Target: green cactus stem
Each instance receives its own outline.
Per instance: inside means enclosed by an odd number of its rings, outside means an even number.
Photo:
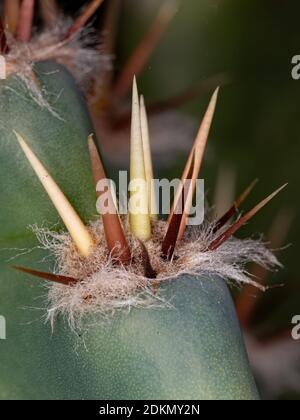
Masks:
[[[1,308],[8,320],[8,339],[0,344],[1,360],[0,399],[111,399],[221,399],[254,400],[259,398],[249,366],[232,299],[224,282],[219,279],[186,277],[164,285],[163,296],[172,301],[173,308],[155,309],[135,309],[130,313],[121,313],[109,322],[89,327],[89,320],[85,320],[87,328],[82,339],[78,338],[63,320],[59,318],[52,335],[49,326],[43,324],[40,311],[21,308],[26,305],[37,308],[44,304],[43,299],[35,300],[41,293],[41,289],[25,275],[13,275],[9,269],[1,269]],[[20,258],[22,264],[33,264],[32,258]]]
[[[16,237],[30,236],[29,226],[33,224],[41,224],[46,221],[51,224],[57,223],[57,213],[51,204],[45,192],[23,156],[15,136],[14,131],[21,133],[28,140],[30,145],[36,152],[60,185],[67,197],[71,197],[74,206],[84,221],[90,221],[96,213],[95,205],[96,195],[89,160],[87,142],[82,140],[94,132],[83,97],[80,93],[71,75],[62,67],[52,62],[36,64],[35,73],[42,92],[46,92],[46,99],[55,114],[45,107],[41,107],[33,98],[33,94],[18,77],[11,77],[7,80],[0,82],[1,105],[0,103],[1,121],[0,129],[1,139],[0,170],[1,176],[0,192],[1,196],[1,207],[0,222],[2,227],[1,232],[1,241],[9,241]]]
[[[66,399],[70,398],[85,399],[183,398],[206,399],[257,399],[258,395],[249,367],[232,301],[226,286],[221,279],[186,276],[159,286],[159,293],[172,303],[173,307],[135,309],[130,313],[119,313],[107,324],[100,319],[96,327],[89,327],[89,317],[83,321],[84,345],[61,316],[54,325],[53,332],[42,321],[40,311],[23,307],[43,308],[45,303],[39,283],[24,274],[14,274],[6,263],[1,263],[1,308],[8,321],[8,338],[1,346],[0,397],[12,399]],[[20,97],[16,80],[2,82],[1,91],[5,128],[2,135],[1,152],[1,195],[5,198],[1,213],[3,232],[1,236],[2,262],[14,256],[16,248],[27,250],[36,246],[36,240],[28,229],[28,225],[57,222],[57,217],[43,189],[19,148],[13,130],[22,132],[57,179],[83,220],[90,221],[94,216],[95,192],[87,149],[86,139],[92,130],[84,102],[69,74],[51,62],[37,65],[41,86],[56,99],[52,105],[61,118],[37,105],[28,91]],[[38,250],[17,258],[18,264],[33,267],[41,260]],[[43,262],[38,265],[41,270],[47,270],[49,263]],[[63,94],[56,98],[63,87]]]

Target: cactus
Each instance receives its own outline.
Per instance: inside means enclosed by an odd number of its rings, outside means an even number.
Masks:
[[[1,106],[0,181],[1,205],[0,217],[1,223],[0,251],[1,255],[0,308],[7,321],[7,339],[0,344],[0,399],[259,399],[258,393],[249,366],[232,300],[225,281],[229,279],[251,283],[243,268],[244,261],[253,260],[267,266],[277,265],[277,260],[261,243],[253,241],[239,241],[232,236],[280,191],[274,193],[232,224],[228,224],[252,188],[247,189],[220,221],[207,221],[196,232],[187,228],[187,221],[217,102],[218,89],[213,95],[190,154],[168,221],[158,220],[151,180],[153,176],[148,125],[144,99],[140,100],[135,80],[133,87],[131,144],[131,181],[144,180],[146,187],[141,197],[143,212],[131,212],[128,220],[118,215],[115,196],[107,182],[106,193],[111,211],[100,218],[96,211],[97,193],[101,208],[103,191],[97,191],[94,184],[107,179],[85,101],[72,75],[52,51],[43,59],[38,58],[25,74],[13,60],[18,49],[31,44],[31,24],[24,18],[14,29],[18,40],[4,46],[9,73],[7,79],[0,83]],[[71,26],[59,47],[65,49],[101,2],[93,1],[80,18]],[[24,1],[20,16],[32,16],[29,2]],[[55,274],[50,273],[49,265],[55,265]],[[16,22],[10,14],[6,21]],[[54,231],[45,230],[45,225],[50,226]],[[175,211],[183,204],[182,212]]]

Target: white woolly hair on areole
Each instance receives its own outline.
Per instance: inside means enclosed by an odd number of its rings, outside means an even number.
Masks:
[[[214,222],[207,222],[196,228],[189,228],[183,240],[178,245],[176,251],[176,257],[170,261],[166,261],[161,258],[161,243],[167,228],[167,223],[163,221],[156,222],[153,228],[153,236],[147,243],[147,248],[152,265],[157,274],[155,281],[151,280],[144,275],[144,266],[140,242],[133,238],[129,230],[128,223],[124,223],[129,244],[132,251],[132,260],[128,266],[117,264],[108,252],[105,242],[103,225],[101,220],[90,224],[89,229],[96,243],[95,249],[89,258],[85,259],[79,254],[69,234],[65,233],[57,233],[43,228],[33,227],[42,247],[55,257],[57,274],[78,279],[78,283],[68,286],[52,283],[48,287],[48,297],[47,320],[53,324],[55,319],[59,315],[65,315],[72,329],[76,329],[80,326],[82,318],[86,315],[93,315],[100,314],[104,319],[121,310],[130,311],[131,308],[161,306],[169,305],[169,302],[164,302],[159,293],[160,288],[154,287],[179,278],[185,275],[191,275],[197,277],[206,277],[207,281],[213,276],[238,285],[249,284],[262,288],[251,276],[247,271],[246,267],[247,263],[256,263],[268,269],[273,269],[281,266],[277,259],[261,240],[231,238],[216,250],[210,252],[205,251],[217,234],[213,234]]]
[[[19,41],[8,34],[8,39],[10,48],[8,54],[5,56],[7,77],[10,76],[18,78],[23,81],[36,103],[40,106],[47,109],[55,115],[55,110],[52,110],[45,97],[45,92],[42,92],[36,81],[34,73],[34,66],[36,62],[53,61],[62,65],[71,72],[81,89],[87,92],[92,85],[97,85],[97,92],[102,81],[98,74],[111,70],[111,60],[109,56],[101,53],[101,46],[99,43],[99,37],[95,31],[89,27],[85,27],[80,30],[69,39],[63,40],[67,27],[72,25],[72,19],[63,17],[58,20],[53,28],[44,29],[41,33],[34,35],[30,41],[25,43]]]

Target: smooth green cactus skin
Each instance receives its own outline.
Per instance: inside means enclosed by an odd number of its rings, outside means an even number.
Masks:
[[[257,391],[248,363],[232,300],[226,285],[219,279],[185,277],[164,285],[162,295],[173,304],[174,309],[137,309],[129,313],[119,313],[108,324],[99,323],[87,329],[82,337],[77,337],[62,318],[57,320],[53,334],[44,321],[46,291],[40,281],[10,270],[10,265],[16,264],[48,271],[51,264],[41,250],[25,251],[37,246],[36,240],[28,229],[28,225],[58,222],[58,217],[18,146],[12,130],[20,131],[65,192],[84,220],[94,217],[95,196],[87,151],[86,138],[93,131],[84,102],[70,76],[62,68],[50,63],[37,65],[37,72],[42,87],[48,91],[48,99],[64,121],[58,119],[35,104],[17,80],[8,80],[0,84],[1,106],[0,145],[0,220],[1,224],[0,253],[0,314],[7,319],[7,340],[0,340],[0,399],[99,399],[258,399]],[[91,320],[86,319],[86,326],[90,325]]]
[[[166,284],[162,295],[173,302],[174,309],[136,309],[129,313],[117,314],[110,323],[91,327],[80,340],[62,320],[58,320],[52,336],[49,326],[45,326],[40,318],[43,312],[32,309],[21,309],[25,304],[35,308],[43,307],[43,301],[35,299],[42,294],[31,280],[21,275],[14,276],[8,271],[2,271],[1,279],[2,283],[1,290],[7,297],[1,307],[8,320],[6,341],[1,342],[0,398],[19,399],[175,399],[218,399],[251,400],[259,399],[256,388],[250,371],[232,301],[226,285],[220,279],[198,278],[183,278]]]
[[[40,159],[63,190],[83,219],[88,221],[96,212],[96,195],[89,163],[87,139],[93,130],[83,97],[79,93],[71,76],[60,66],[50,63],[40,63],[35,69],[41,88],[48,102],[59,117],[55,117],[46,109],[39,106],[30,96],[25,86],[18,77],[14,77],[0,83],[0,188],[1,206],[0,217],[1,235],[0,242],[30,235],[28,226],[36,223],[40,225],[45,222],[52,224],[57,222],[58,217],[46,194],[20,148],[13,130],[19,132],[26,140],[34,152]]]

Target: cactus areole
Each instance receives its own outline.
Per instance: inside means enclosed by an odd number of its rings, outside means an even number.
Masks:
[[[190,180],[187,198],[179,188],[168,222],[162,221],[152,214],[156,205],[152,191],[146,190],[142,196],[146,210],[143,214],[133,213],[124,219],[116,213],[98,215],[95,202],[101,197],[94,184],[106,177],[85,100],[73,76],[58,59],[49,60],[50,52],[44,51],[47,60],[40,58],[41,51],[26,72],[15,57],[13,47],[8,56],[9,71],[7,79],[0,82],[1,111],[0,138],[0,192],[1,198],[0,221],[1,230],[0,243],[0,313],[6,324],[6,339],[0,341],[0,399],[138,399],[259,399],[258,393],[249,366],[233,302],[225,282],[228,279],[243,283],[251,282],[244,267],[245,262],[254,261],[270,267],[277,265],[277,260],[260,242],[249,240],[241,241],[231,236],[276,194],[269,197],[242,218],[228,227],[228,214],[219,221],[207,220],[197,229],[186,230],[186,222],[216,106],[218,91],[214,93],[201,125],[183,175],[183,181]],[[153,175],[148,127],[144,99],[140,100],[134,81],[131,141],[131,179],[143,178],[149,187]],[[108,200],[114,209],[117,201],[108,185]],[[182,215],[175,212],[179,202],[184,204]]]

